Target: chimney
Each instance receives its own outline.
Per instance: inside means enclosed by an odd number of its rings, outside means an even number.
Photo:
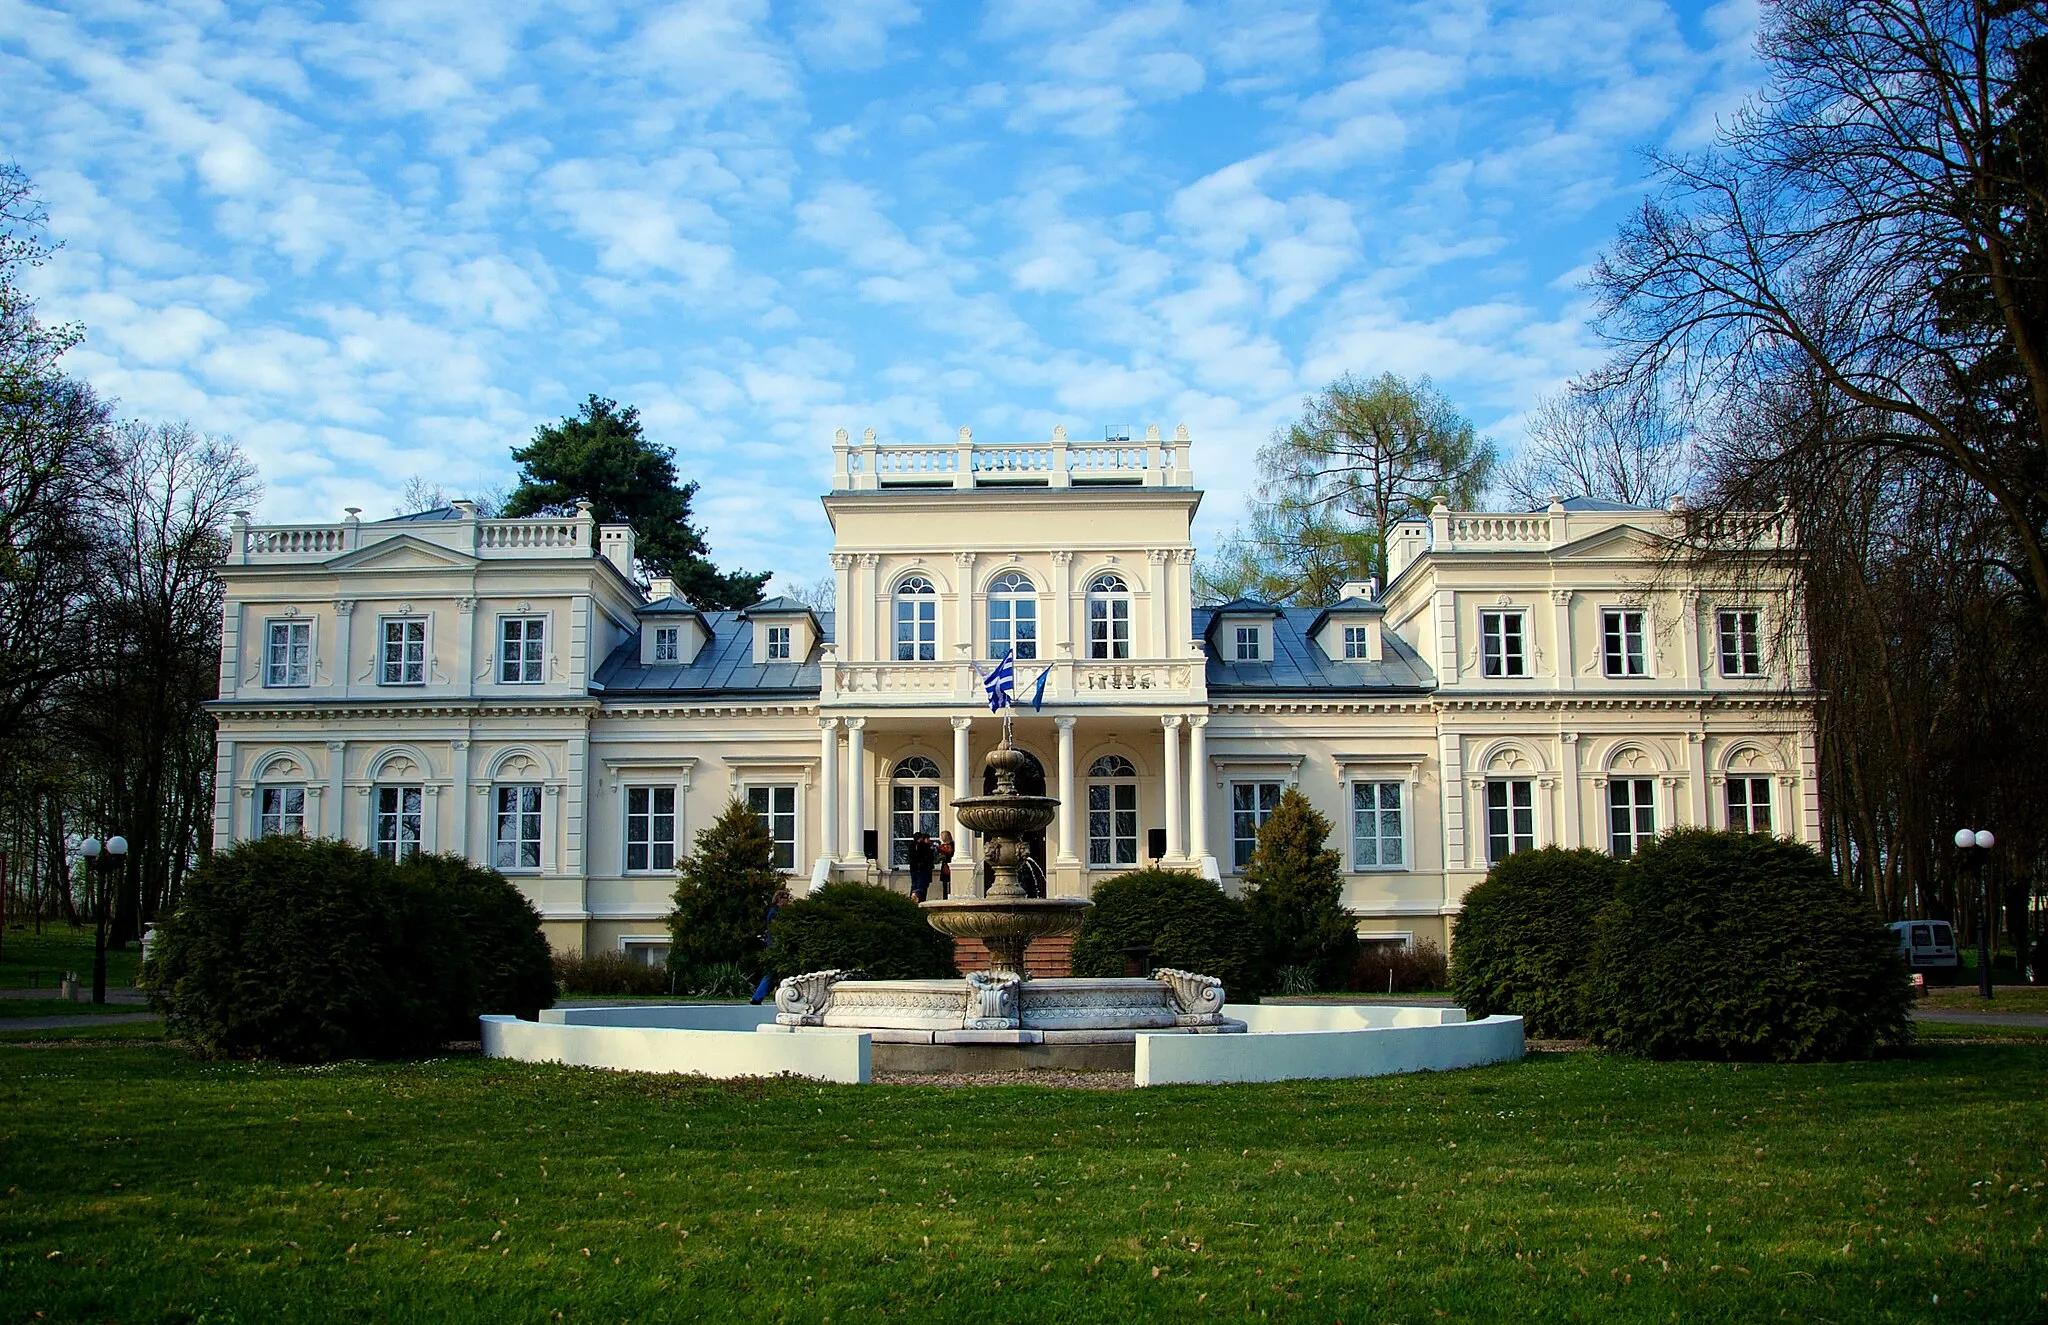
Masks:
[[[672,579],[664,577],[656,577],[651,580],[648,591],[649,602],[657,602],[676,595],[675,585]]]
[[[604,525],[599,528],[600,541],[599,552],[608,561],[629,581],[634,578],[635,538],[632,528],[628,525]]]

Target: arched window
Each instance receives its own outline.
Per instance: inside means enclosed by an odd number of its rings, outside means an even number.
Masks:
[[[900,582],[895,592],[895,659],[899,661],[934,661],[936,656],[937,593],[931,580],[921,575],[911,575]]]
[[[936,840],[940,830],[940,769],[932,759],[914,755],[899,762],[893,773],[891,789],[891,868],[907,868],[910,842],[919,831]]]
[[[1027,576],[1015,571],[1002,573],[992,581],[988,590],[988,657],[998,660],[1013,650],[1017,659],[1035,659],[1037,655],[1036,588]]]
[[[1091,868],[1137,864],[1138,859],[1138,832],[1136,770],[1128,759],[1115,755],[1106,755],[1094,761],[1089,770],[1088,799],[1088,860]]]
[[[1130,657],[1130,590],[1124,579],[1114,572],[1096,576],[1089,585],[1087,600],[1089,658],[1097,659],[1126,659]]]

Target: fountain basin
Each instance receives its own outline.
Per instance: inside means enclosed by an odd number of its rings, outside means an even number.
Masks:
[[[965,898],[928,901],[921,907],[931,928],[957,938],[998,939],[1021,938],[1026,940],[1078,932],[1092,903],[1082,898]]]

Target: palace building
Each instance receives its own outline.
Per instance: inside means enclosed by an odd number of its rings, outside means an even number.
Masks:
[[[1344,900],[1367,940],[1444,942],[1463,895],[1500,856],[1534,845],[1590,846],[1623,854],[1671,825],[1738,827],[1818,840],[1812,702],[1801,657],[1773,644],[1799,636],[1783,577],[1752,576],[1742,591],[1693,578],[1662,551],[1671,513],[1574,498],[1518,514],[1435,511],[1392,532],[1388,584],[1352,583],[1330,607],[1194,603],[1191,523],[1200,502],[1185,428],[1165,439],[1155,427],[1140,441],[997,444],[898,445],[837,435],[830,493],[836,611],[775,597],[743,611],[700,611],[661,582],[636,583],[633,531],[590,517],[484,519],[467,503],[384,521],[259,527],[238,516],[228,565],[220,685],[215,842],[285,831],[345,838],[379,852],[450,851],[497,867],[528,892],[557,948],[663,956],[675,860],[735,796],[763,817],[797,889],[848,877],[907,887],[902,851],[914,832],[956,832],[955,890],[976,888],[975,843],[951,821],[952,799],[981,792],[982,757],[1000,736],[976,670],[1015,652],[1018,741],[1061,810],[1033,857],[1051,895],[1087,895],[1094,881],[1156,860],[1237,886],[1260,825],[1289,786],[1328,816],[1345,871]]]

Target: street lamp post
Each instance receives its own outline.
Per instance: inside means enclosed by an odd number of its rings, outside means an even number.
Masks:
[[[1993,998],[1989,932],[1989,895],[1985,883],[1984,866],[1996,840],[1992,831],[1966,829],[1958,829],[1953,838],[1963,865],[1973,875],[1979,895],[1977,913],[1979,991],[1981,998]]]
[[[95,944],[93,974],[93,1003],[100,1005],[106,1004],[106,960],[108,875],[117,873],[124,862],[128,847],[125,837],[114,835],[102,842],[95,837],[87,837],[78,848],[85,860],[89,877],[94,880]]]

